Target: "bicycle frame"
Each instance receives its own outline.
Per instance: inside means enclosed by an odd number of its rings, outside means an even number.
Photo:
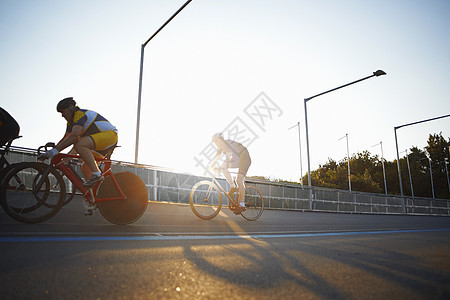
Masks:
[[[8,141],[0,150],[0,171],[10,166],[10,164],[6,158],[5,159],[5,155],[9,152],[13,140],[20,138],[22,136],[18,136]]]
[[[93,188],[88,188],[84,186],[79,175],[71,166],[64,164],[63,159],[68,157],[75,158],[81,158],[77,155],[65,154],[60,153],[52,158],[50,166],[53,166],[61,171],[75,186],[83,195],[89,202],[94,203],[98,202],[118,200],[122,200],[127,199],[123,191],[120,187],[117,181],[112,172],[111,167],[111,160],[103,158],[94,158],[98,162],[104,162],[105,164],[104,170],[102,173],[104,177],[111,177],[120,195],[119,197],[101,198],[96,198],[95,194],[92,190],[97,190],[101,183],[102,182],[97,183]]]
[[[5,157],[8,152],[9,152],[11,145],[14,140],[22,137],[23,136],[18,136],[8,141],[6,145],[5,145],[3,149],[0,149],[0,174],[3,175],[2,172],[7,170],[11,165],[7,159]],[[15,178],[20,187],[24,187],[23,186],[22,182],[19,177],[15,176]],[[0,179],[2,179],[1,176]]]
[[[219,188],[222,192],[232,203],[232,204],[236,206],[238,204],[236,200],[228,194],[225,190],[221,185],[219,181],[217,180],[215,175],[211,178],[211,182],[213,182],[216,186],[220,187]],[[212,187],[209,187],[207,195],[209,196],[211,192]],[[237,199],[238,199],[238,197],[234,197]]]

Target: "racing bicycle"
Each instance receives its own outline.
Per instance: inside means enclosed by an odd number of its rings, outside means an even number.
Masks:
[[[73,159],[78,159],[78,155],[59,153],[51,159],[49,164],[41,162],[24,162],[16,164],[5,174],[0,187],[0,201],[6,213],[15,220],[26,223],[38,223],[48,220],[58,212],[66,201],[66,193],[69,182],[80,192],[89,211],[93,212],[97,207],[105,219],[114,224],[123,225],[133,223],[142,216],[148,206],[148,195],[146,186],[139,176],[130,172],[123,172],[113,173],[111,169],[111,151],[103,157],[96,158],[105,179],[90,188],[83,185],[83,180],[75,168]],[[55,147],[52,142],[38,148],[38,155],[42,148]],[[68,158],[73,160],[66,164],[63,160]],[[18,186],[18,178],[22,184]],[[69,180],[64,180],[64,175]]]
[[[239,193],[238,191],[230,195],[224,189],[216,178],[216,172],[210,180],[203,180],[196,183],[193,187],[190,193],[190,206],[194,214],[201,219],[208,220],[213,218],[218,215],[222,207],[222,192],[228,200],[229,209],[250,221],[257,220],[262,215],[264,208],[264,200],[259,190],[254,186],[245,186],[245,210],[240,211],[239,202]]]

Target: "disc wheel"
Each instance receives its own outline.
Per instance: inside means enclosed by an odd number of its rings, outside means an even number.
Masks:
[[[99,187],[97,195],[97,205],[101,213],[105,219],[114,224],[123,225],[129,224],[134,222],[140,218],[146,210],[148,203],[148,193],[145,184],[140,177],[133,173],[129,172],[120,172],[114,174],[114,177],[117,181],[125,196],[126,199],[102,201],[100,200],[107,198],[115,198],[120,197],[120,193],[112,177],[108,176]]]
[[[245,204],[246,210],[241,212],[241,215],[246,219],[250,221],[252,221],[256,220],[260,217],[263,212],[264,206],[264,202],[263,198],[261,194],[257,188],[253,186],[246,186],[245,193]]]
[[[0,192],[0,201],[6,213],[15,220],[26,223],[36,223],[48,220],[56,214],[61,209],[66,193],[65,184],[63,178],[55,169],[51,169],[47,176],[43,178],[43,172],[49,167],[46,164],[37,162],[23,162],[15,165],[5,176],[2,181]]]
[[[222,197],[221,193],[219,189],[213,182],[207,181],[201,181],[196,183],[192,189],[190,195],[190,205],[193,212],[196,216],[202,219],[207,220],[214,218],[220,211],[222,204]]]

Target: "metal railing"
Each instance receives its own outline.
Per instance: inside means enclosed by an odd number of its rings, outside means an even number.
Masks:
[[[256,186],[264,197],[265,208],[270,209],[349,213],[386,214],[403,214],[402,207],[402,197],[398,195],[389,195],[340,190],[317,187],[311,187],[312,200],[310,208],[309,193],[310,187],[287,183],[278,183],[250,178],[246,182]],[[129,171],[138,175],[146,184],[150,200],[188,204],[190,192],[195,183],[206,178],[201,176],[188,174],[165,168],[119,161],[113,161],[113,171]],[[404,197],[407,215],[425,215],[450,216],[450,200],[414,197]],[[7,159],[12,163],[23,161],[36,161],[35,150],[31,149],[12,147]],[[228,183],[223,179],[218,179],[224,187],[228,187]]]

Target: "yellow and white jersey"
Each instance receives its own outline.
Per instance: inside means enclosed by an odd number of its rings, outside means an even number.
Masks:
[[[114,126],[106,119],[95,111],[83,109],[78,109],[74,114],[73,119],[71,123],[67,122],[67,132],[71,132],[74,125],[78,125],[83,127],[83,132],[80,136],[89,136],[94,134],[103,132],[108,131],[113,131],[117,133],[118,131],[115,126]]]

